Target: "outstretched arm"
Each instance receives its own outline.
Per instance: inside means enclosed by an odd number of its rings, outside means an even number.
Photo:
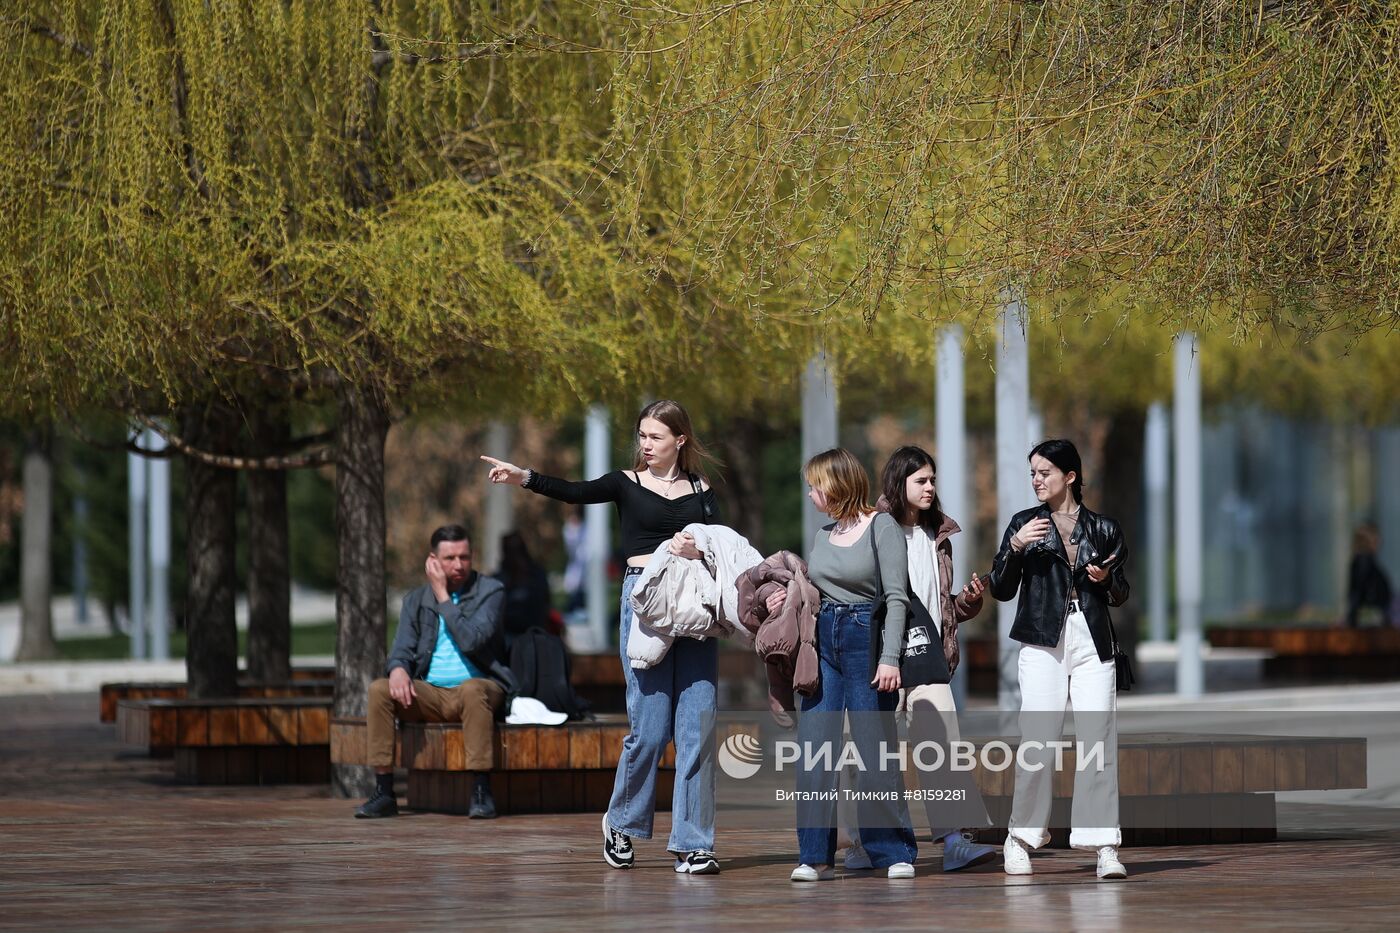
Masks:
[[[548,476],[483,454],[480,459],[490,464],[489,479],[493,483],[519,486],[554,499],[572,504],[586,504],[616,501],[619,494],[617,483],[618,473],[611,473],[590,481],[574,482]]]

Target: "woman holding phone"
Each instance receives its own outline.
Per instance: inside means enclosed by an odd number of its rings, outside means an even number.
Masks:
[[[989,590],[1001,602],[1020,595],[1011,637],[1021,643],[1017,672],[1021,693],[1021,742],[1059,740],[1067,698],[1075,711],[1077,741],[1091,751],[1102,742],[1102,766],[1076,769],[1071,817],[1070,847],[1097,851],[1097,876],[1102,879],[1127,877],[1116,848],[1121,844],[1118,813],[1115,655],[1118,649],[1108,608],[1123,604],[1129,596],[1123,535],[1119,523],[1082,505],[1082,461],[1070,440],[1051,439],[1036,445],[1029,454],[1031,484],[1040,505],[1016,514],[1006,529],[990,575]],[[1009,831],[1004,847],[1005,872],[1012,875],[1032,874],[1029,851],[1047,843],[1054,761],[1047,751],[1038,761],[1040,768],[1018,766]]]
[[[928,610],[927,619],[937,630],[920,633],[912,620],[906,634],[905,651],[941,651],[949,681],[959,662],[958,625],[973,618],[982,610],[984,585],[975,574],[963,588],[954,590],[952,536],[962,531],[956,521],[945,513],[936,492],[936,462],[926,450],[909,444],[895,450],[882,469],[880,506],[901,525],[907,544],[910,596]],[[956,871],[994,856],[995,848],[976,843],[972,825],[985,826],[990,822],[974,781],[967,780],[966,799],[959,803],[927,800],[927,812],[934,839],[943,841],[943,871]],[[946,748],[960,739],[954,697],[949,683],[940,677],[932,683],[905,683],[905,706],[912,714],[911,726],[920,740],[929,739]],[[925,779],[928,789],[947,788],[962,775],[938,772]]]

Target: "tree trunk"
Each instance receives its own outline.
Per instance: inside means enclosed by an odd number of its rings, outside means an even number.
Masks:
[[[338,456],[336,472],[336,523],[338,562],[336,597],[337,634],[334,712],[335,716],[364,716],[366,707],[369,682],[381,675],[386,657],[385,541],[384,469],[385,445],[390,421],[385,403],[376,394],[343,384],[338,391]],[[336,793],[343,796],[366,796],[374,783],[369,768],[356,765],[333,765],[332,784]]]
[[[1115,412],[1112,416],[1104,439],[1102,476],[1099,485],[1103,495],[1097,510],[1117,520],[1121,525],[1127,550],[1127,573],[1134,593],[1126,604],[1113,610],[1113,618],[1120,642],[1130,657],[1134,656],[1138,635],[1138,623],[1143,611],[1146,579],[1142,559],[1147,547],[1143,509],[1145,411],[1139,407]]]
[[[291,647],[289,541],[287,502],[287,473],[283,470],[251,470],[246,473],[248,510],[249,568],[247,585],[249,620],[247,647],[247,670],[251,680],[264,683],[289,681],[291,674]],[[254,453],[260,455],[272,455],[284,451],[290,438],[290,425],[286,409],[278,404],[251,413]]]
[[[187,472],[186,494],[188,585],[186,608],[188,689],[191,698],[234,696],[237,682],[237,635],[235,617],[236,571],[236,527],[235,520],[237,472],[209,465],[195,458],[186,458]],[[220,403],[190,407],[184,415],[184,434],[197,449],[215,452],[232,452],[240,426],[235,411]]]
[[[722,501],[725,522],[745,536],[758,550],[767,552],[763,543],[764,525],[762,486],[763,472],[762,467],[763,453],[771,431],[766,422],[746,416],[737,416],[725,423],[721,438],[716,446],[720,459],[724,461],[726,482],[716,490]]]
[[[52,591],[53,471],[51,434],[44,429],[33,433],[27,440],[23,466],[23,514],[21,568],[21,613],[20,636],[16,661],[50,659],[58,656],[53,634],[51,606]]]

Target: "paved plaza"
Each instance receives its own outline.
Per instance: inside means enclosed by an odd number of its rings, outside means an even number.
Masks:
[[[95,693],[0,697],[0,833],[7,857],[0,864],[0,929],[130,929],[134,930],[519,928],[536,930],[678,928],[1089,930],[1233,930],[1394,929],[1400,886],[1400,806],[1281,802],[1278,843],[1125,849],[1130,879],[1114,883],[1096,882],[1090,855],[1059,850],[1036,855],[1034,877],[1009,879],[996,863],[949,876],[939,871],[937,847],[924,845],[915,880],[891,882],[873,873],[844,873],[835,882],[797,887],[786,881],[796,843],[791,833],[746,831],[720,814],[721,876],[677,877],[660,842],[642,844],[633,871],[610,871],[599,858],[597,815],[519,816],[488,822],[434,814],[410,814],[390,822],[351,820],[352,802],[332,798],[324,787],[187,787],[173,782],[171,761],[134,755],[117,746],[112,727],[98,724]],[[656,829],[664,835],[669,817],[661,814]]]

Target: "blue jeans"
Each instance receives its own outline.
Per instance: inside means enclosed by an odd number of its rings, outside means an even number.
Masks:
[[[672,826],[667,849],[675,853],[715,849],[715,766],[714,726],[717,703],[718,647],[717,639],[677,638],[663,659],[651,669],[632,669],[626,655],[632,618],[629,598],[640,575],[624,576],[620,611],[621,630],[620,647],[626,684],[626,702],[630,731],[623,744],[607,819],[612,828],[643,840],[652,838],[658,764],[668,743],[675,739],[676,769],[672,805]]]
[[[845,605],[823,600],[818,617],[817,637],[820,666],[820,684],[815,694],[802,700],[798,731],[798,742],[817,744],[842,736],[844,713],[889,713],[888,736],[894,733],[893,715],[899,694],[877,692],[871,682],[874,674],[870,664],[872,604]],[[885,868],[899,862],[913,862],[918,851],[906,805],[901,798],[895,805],[858,805],[859,837],[875,868]],[[800,864],[816,865],[833,864],[836,850],[835,803],[825,809],[799,807],[798,839]],[[837,789],[838,772],[821,768],[799,770],[797,784],[799,791],[830,793]],[[857,788],[864,790],[898,790],[902,799],[903,778],[897,770],[886,772],[874,769],[864,772]],[[864,763],[880,762],[879,730],[852,727],[852,739]],[[877,813],[880,826],[866,825],[865,818]],[[902,826],[890,826],[892,815]],[[826,821],[828,825],[805,825]]]

